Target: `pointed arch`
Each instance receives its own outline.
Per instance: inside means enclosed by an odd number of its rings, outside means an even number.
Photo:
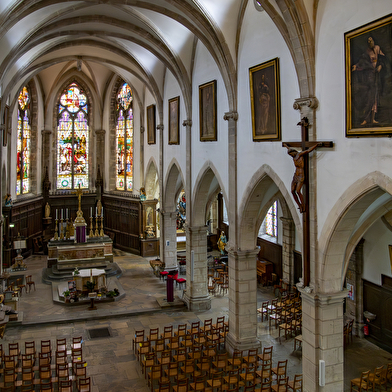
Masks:
[[[223,183],[218,171],[212,162],[207,160],[201,169],[196,179],[193,194],[193,225],[197,226],[201,226],[205,225],[206,212],[209,201],[214,193],[217,194],[217,187],[221,190],[228,209],[229,207],[229,201],[226,193],[222,185]]]
[[[156,162],[153,156],[151,156],[149,161],[146,167],[146,174],[144,184],[145,184],[145,188],[147,199],[151,199],[158,198],[159,194],[159,176],[158,167]]]
[[[164,202],[163,207],[164,211],[175,211],[176,207],[177,198],[180,191],[185,187],[185,183],[184,176],[182,172],[181,168],[176,158],[173,158],[168,167],[169,168],[166,175],[164,189]]]
[[[371,223],[388,212],[392,206],[392,179],[381,172],[375,171],[359,179],[346,190],[339,199],[328,215],[319,239],[320,265],[320,271],[318,280],[316,283],[320,291],[327,293],[332,293],[341,291],[343,286],[344,277],[349,259],[353,250]]]
[[[262,165],[253,175],[246,188],[241,202],[239,208],[239,220],[240,224],[239,231],[239,243],[240,249],[254,249],[256,245],[257,233],[261,223],[270,206],[273,201],[278,199],[282,207],[283,216],[292,217],[295,225],[298,237],[302,240],[302,229],[299,217],[290,194],[282,181],[269,165]]]

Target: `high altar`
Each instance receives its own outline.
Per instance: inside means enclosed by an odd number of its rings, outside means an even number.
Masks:
[[[85,221],[81,207],[81,198],[83,191],[79,188],[76,192],[78,197],[79,205],[76,218],[73,225],[74,230],[70,229],[68,222],[64,225],[62,217],[59,223],[56,215],[56,221],[55,236],[48,244],[48,267],[56,264],[58,271],[65,270],[101,268],[106,268],[109,264],[113,262],[113,244],[111,239],[103,233],[103,209],[100,200],[96,209],[95,224],[95,231],[94,228],[94,217],[90,216],[90,231],[88,237],[86,231],[87,225]],[[101,223],[101,227],[99,230],[99,223]],[[73,230],[75,234],[71,235]]]

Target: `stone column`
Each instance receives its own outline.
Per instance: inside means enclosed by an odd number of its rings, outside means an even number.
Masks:
[[[201,311],[211,309],[211,299],[208,294],[207,251],[207,226],[192,227],[186,226],[186,258],[187,262],[186,269],[186,284],[187,288],[184,294],[184,299],[190,311]]]
[[[51,141],[52,131],[50,130],[43,130],[41,131],[42,139],[42,167],[41,169],[44,176],[46,172],[46,168],[48,168],[48,172],[52,174],[52,160],[50,159],[51,155],[52,148]],[[56,188],[58,186],[55,186],[55,190]]]
[[[165,228],[161,231],[164,232],[165,236],[163,239],[163,251],[161,254],[161,260],[165,262],[165,270],[170,271],[174,270],[178,268],[177,261],[177,250],[176,217],[176,211],[172,212],[165,212],[161,211],[161,227]]]
[[[347,295],[347,290],[332,294],[323,294],[307,293],[300,287],[302,298],[302,369],[304,380],[303,390],[307,392],[335,392],[344,390],[344,358],[343,335],[343,303],[344,299]],[[325,361],[325,387],[319,386],[319,360]]]
[[[282,264],[283,280],[291,285],[295,284],[294,279],[294,257],[293,252],[295,248],[295,238],[294,223],[292,219],[290,218],[281,217],[280,220],[282,223],[283,230],[282,231]]]
[[[231,354],[235,349],[246,350],[259,347],[260,343],[257,339],[257,275],[257,267],[256,260],[259,249],[243,251],[235,251],[230,248],[228,252],[229,280],[229,331],[226,341],[226,348]]]

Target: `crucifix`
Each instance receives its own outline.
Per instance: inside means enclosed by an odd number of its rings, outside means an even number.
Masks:
[[[73,192],[74,193],[78,196],[78,212],[81,211],[81,197],[83,193],[86,193],[84,192],[83,192],[80,186],[80,182],[79,185],[79,187],[77,191]]]
[[[319,142],[315,141],[311,142],[309,140],[308,129],[309,125],[308,120],[305,116],[297,125],[301,125],[301,142],[292,142],[282,143],[282,145],[288,149],[288,153],[293,159],[295,167],[295,171],[291,185],[291,192],[295,201],[298,206],[303,218],[303,282],[305,287],[309,285],[310,279],[310,232],[309,223],[310,219],[309,212],[309,162],[308,158],[310,153],[318,147],[325,147],[329,148],[333,147],[333,142],[329,141]],[[294,147],[300,147],[302,151],[297,151]]]

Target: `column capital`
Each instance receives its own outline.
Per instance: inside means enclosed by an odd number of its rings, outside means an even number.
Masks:
[[[52,134],[52,130],[47,130],[43,129],[42,131],[41,129],[41,135],[50,135]]]
[[[254,257],[255,259],[260,250],[257,248],[245,250],[240,250],[242,249],[235,250],[229,246],[226,250],[228,252],[228,256],[233,258],[236,259],[249,258]]]
[[[191,119],[187,119],[185,120],[184,120],[182,124],[183,126],[187,126],[191,127],[192,125],[192,121]]]
[[[95,134],[98,135],[105,135],[106,133],[107,132],[103,129],[99,129],[101,130],[95,130]]]
[[[338,304],[342,304],[348,293],[348,289],[344,289],[341,291],[333,293],[320,293],[308,292],[311,291],[306,289],[308,288],[304,288],[297,285],[298,289],[301,293],[302,300],[312,304],[314,306],[318,305],[319,306],[325,306]]]
[[[319,102],[317,98],[315,97],[303,97],[295,99],[293,106],[294,109],[297,110],[301,110],[304,106],[308,107],[312,109],[317,109],[319,104]]]
[[[156,129],[160,131],[163,131],[164,127],[164,125],[162,124],[160,124],[156,126]]]
[[[206,225],[200,226],[188,226],[186,223],[185,225],[185,230],[187,233],[202,234],[207,233],[208,228]]]
[[[238,112],[234,111],[230,111],[232,112],[226,112],[223,117],[224,120],[229,121],[231,120],[236,121],[238,120]]]
[[[140,133],[143,134],[145,130],[144,126],[140,126]]]

